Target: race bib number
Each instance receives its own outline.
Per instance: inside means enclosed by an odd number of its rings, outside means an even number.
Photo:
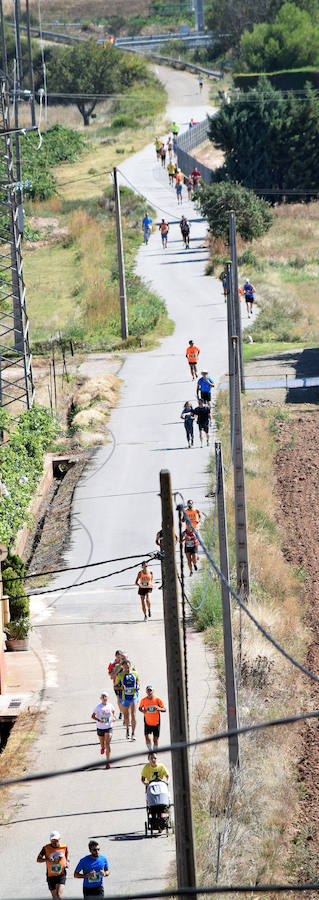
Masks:
[[[156,708],[156,706],[150,705],[152,706],[147,706],[147,711],[148,713],[152,713],[157,711]]]
[[[101,720],[105,723],[109,723],[111,719],[111,716],[109,712],[106,712],[101,714]]]
[[[100,871],[95,871],[94,869],[94,872],[90,873],[88,877],[88,881],[91,883],[96,883],[101,881],[101,875]]]
[[[51,866],[51,870],[52,874],[56,875],[61,873],[62,871],[62,865],[59,863],[53,863]]]
[[[141,582],[141,586],[145,588],[149,587],[148,586],[148,580],[142,579]]]
[[[134,695],[134,688],[125,688],[125,696],[130,696]]]

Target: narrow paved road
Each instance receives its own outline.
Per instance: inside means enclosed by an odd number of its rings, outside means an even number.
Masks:
[[[44,691],[45,714],[41,734],[36,743],[31,770],[56,769],[100,761],[94,725],[89,716],[108,680],[105,667],[118,647],[127,651],[140,673],[142,691],[150,681],[165,702],[167,693],[161,590],[153,592],[153,618],[144,624],[134,584],[136,569],[84,587],[76,586],[82,580],[121,568],[123,564],[100,567],[97,572],[86,568],[87,563],[138,553],[141,560],[147,551],[153,551],[156,531],[160,525],[159,472],[164,466],[171,470],[174,488],[193,498],[204,514],[208,510],[207,489],[209,451],[200,448],[197,436],[194,450],[187,449],[180,414],[184,400],[195,398],[185,359],[185,348],[190,337],[201,347],[201,360],[217,381],[226,370],[226,313],[219,283],[203,277],[207,253],[203,244],[205,223],[193,222],[191,250],[184,252],[177,225],[171,227],[168,251],[162,252],[159,234],[155,232],[148,247],[140,248],[137,271],[161,294],[176,325],[174,334],[152,352],[128,355],[120,372],[123,382],[120,402],[111,419],[113,442],[97,450],[76,489],[72,510],[70,543],[65,562],[83,566],[71,590],[64,589],[74,580],[61,575],[56,584],[62,592],[48,596],[42,612],[36,618],[36,632],[46,668]],[[76,861],[85,853],[88,839],[94,835],[109,859],[111,871],[106,893],[147,890],[165,884],[169,865],[174,862],[174,838],[160,837],[146,842],[144,835],[144,795],[140,780],[141,764],[134,759],[107,770],[100,768],[16,789],[16,813],[11,824],[0,830],[1,847],[5,850],[0,892],[3,899],[48,897],[44,868],[35,863],[36,856],[52,829],[58,829],[72,851],[71,871],[64,897],[81,897],[82,883],[71,878]],[[189,631],[191,736],[202,733],[214,700],[213,664],[199,636]],[[168,187],[167,176],[156,163],[154,148],[149,146],[121,166],[122,174],[150,199],[160,213],[163,208],[172,219],[179,215],[174,192]],[[205,112],[194,77],[160,70],[160,76],[169,83],[170,115],[185,127],[191,115],[199,120]],[[127,750],[123,726],[117,721],[112,744],[114,754]],[[142,720],[140,716],[137,742],[128,747],[144,749]],[[163,716],[162,741],[169,738],[168,715]],[[158,588],[161,575],[157,561],[152,567]],[[193,208],[185,204],[186,213],[195,219]]]

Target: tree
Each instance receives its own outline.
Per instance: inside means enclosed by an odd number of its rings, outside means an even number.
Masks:
[[[266,78],[261,77],[256,88],[239,97],[234,94],[229,104],[224,103],[215,117],[210,119],[209,137],[225,154],[225,165],[214,173],[214,182],[228,179],[242,184],[274,202],[284,199],[293,199],[293,192],[297,192],[299,198],[310,199],[317,196],[318,188],[319,153],[319,98],[308,84],[304,98],[291,94],[285,95],[275,89]]]
[[[104,45],[97,44],[93,39],[70,48],[56,50],[50,57],[48,68],[48,78],[49,94],[66,95],[63,101],[76,104],[84,120],[84,125],[89,126],[90,118],[99,100],[99,95],[111,95],[128,87],[135,81],[144,79],[147,75],[147,67],[144,61],[136,58],[129,58],[122,52],[110,44]]]
[[[206,9],[206,23],[209,29],[220,34],[220,52],[224,52],[231,48],[238,51],[241,37],[244,31],[250,32],[257,23],[269,24],[273,23],[282,5],[282,0],[210,0]],[[307,11],[314,22],[318,21],[319,9],[319,0],[296,0],[296,5],[299,9]]]
[[[238,184],[226,182],[203,187],[200,197],[200,204],[201,210],[208,220],[210,231],[215,238],[222,238],[227,244],[229,229],[229,211],[234,210],[236,214],[236,228],[241,237],[247,241],[260,236],[271,227],[273,216],[269,204],[256,196],[254,192]]]
[[[280,9],[273,24],[256,24],[251,32],[245,31],[241,38],[241,57],[246,71],[270,72],[279,69],[294,68],[319,64],[319,23],[314,22],[308,11],[300,9],[296,3],[286,2]]]

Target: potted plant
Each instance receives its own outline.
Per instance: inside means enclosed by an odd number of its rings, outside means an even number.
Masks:
[[[3,591],[9,597],[10,621],[4,629],[7,636],[6,645],[8,650],[27,650],[29,646],[29,635],[31,628],[29,599],[25,592],[24,583],[25,568],[23,562],[19,556],[9,551],[7,558],[3,565]]]
[[[27,614],[17,619],[10,622],[6,625],[4,630],[6,634],[6,646],[8,651],[20,651],[29,649],[29,637],[32,627],[30,618]]]

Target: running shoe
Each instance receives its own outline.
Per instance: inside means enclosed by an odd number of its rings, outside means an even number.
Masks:
[[[144,622],[148,621],[147,620],[147,616],[145,613],[144,618]]]
[[[102,750],[100,751],[101,755],[103,755],[105,751],[104,747],[100,749]]]
[[[106,764],[106,769],[110,769],[110,764],[108,761]]]
[[[197,572],[197,566],[194,562],[194,568]]]
[[[126,733],[126,739],[128,740],[130,739],[130,735],[129,728],[127,728]]]
[[[120,711],[119,715],[118,719],[119,718],[120,721],[122,718],[122,714]]]
[[[132,732],[131,739],[131,741],[135,741],[136,739],[135,734],[136,733]]]

